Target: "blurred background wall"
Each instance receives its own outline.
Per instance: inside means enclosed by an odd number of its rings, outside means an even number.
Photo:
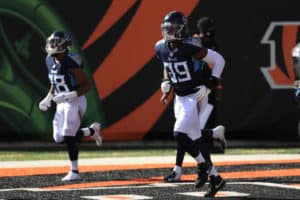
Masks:
[[[55,0],[0,0],[0,141],[15,140],[52,140],[52,117],[54,113],[54,106],[45,114],[38,109],[38,103],[47,93],[49,86],[46,69],[44,62],[46,54],[44,48],[45,38],[54,31],[67,31],[73,35],[73,51],[78,52],[84,57],[85,69],[93,86],[92,90],[88,95],[88,110],[82,125],[85,126],[94,121],[100,121],[103,126],[103,136],[106,141],[147,140],[172,140],[173,116],[172,101],[166,106],[160,105],[160,83],[162,76],[162,67],[154,54],[154,44],[161,38],[160,27],[161,22],[166,13],[173,10],[183,11],[188,17],[191,31],[195,31],[197,19],[204,16],[212,17],[215,21],[217,29],[216,38],[226,62],[222,80],[223,86],[222,97],[218,112],[218,121],[226,126],[228,139],[294,139],[298,137],[297,105],[294,98],[293,82],[294,76],[292,68],[291,49],[297,42],[300,22],[299,1],[291,0],[284,3],[280,1],[243,1],[191,0],[187,1],[177,0],[91,0],[87,1]]]

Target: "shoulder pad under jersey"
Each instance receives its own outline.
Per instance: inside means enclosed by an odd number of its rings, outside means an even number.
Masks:
[[[155,46],[156,51],[159,47],[160,46],[166,41],[164,39],[160,39],[162,40],[157,41],[155,45]]]
[[[292,57],[300,57],[300,43],[296,45],[292,50]]]
[[[80,66],[82,66],[82,59],[80,55],[76,53],[68,53],[68,56],[76,63]]]
[[[203,47],[202,43],[201,38],[197,37],[188,37],[184,39],[183,42],[183,43],[193,45],[199,47]]]

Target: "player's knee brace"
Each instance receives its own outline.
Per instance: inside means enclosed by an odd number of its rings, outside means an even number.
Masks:
[[[69,158],[71,161],[78,160],[78,148],[76,142],[76,137],[70,136],[64,136],[64,141],[67,147],[68,152],[69,156]]]

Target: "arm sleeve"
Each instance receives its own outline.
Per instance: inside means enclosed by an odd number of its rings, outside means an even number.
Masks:
[[[225,65],[225,61],[222,55],[218,53],[217,52],[210,49],[208,49],[207,54],[202,60],[209,64],[211,64],[213,65],[212,72],[212,76],[219,78],[220,78],[223,71]]]

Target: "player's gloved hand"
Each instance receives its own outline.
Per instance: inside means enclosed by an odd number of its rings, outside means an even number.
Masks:
[[[78,95],[76,91],[72,91],[70,92],[62,92],[53,97],[53,101],[54,101],[58,104],[64,102],[69,102],[73,101],[77,96],[78,98]]]
[[[170,80],[163,80],[161,83],[161,89],[162,93],[166,94],[170,92],[171,88],[171,85]]]
[[[198,102],[200,101],[210,93],[211,91],[210,89],[203,85],[197,87],[199,90],[195,93],[196,101]]]
[[[39,102],[39,109],[42,111],[47,111],[50,106],[51,108],[51,101],[53,97],[53,94],[52,93],[48,93],[46,97]]]
[[[216,100],[219,101],[222,99],[222,91],[223,87],[221,83],[219,82],[217,86],[216,87],[216,92],[215,90],[216,96]]]
[[[218,84],[219,82],[218,78],[214,76],[210,76],[205,82],[206,88],[207,86],[210,90],[214,90]]]

